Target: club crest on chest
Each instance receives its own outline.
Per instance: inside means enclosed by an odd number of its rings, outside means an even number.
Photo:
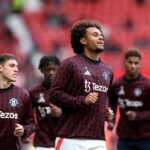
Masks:
[[[11,98],[9,101],[9,103],[12,107],[16,107],[18,104],[18,100],[15,98]]]

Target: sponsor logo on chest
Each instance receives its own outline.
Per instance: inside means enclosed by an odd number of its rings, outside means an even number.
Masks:
[[[18,119],[18,113],[8,112],[6,112],[0,111],[0,118],[3,119]]]
[[[127,99],[119,98],[118,97],[118,102],[120,106],[120,108],[131,107],[142,107],[143,106],[143,102],[142,101],[132,100],[125,98]]]
[[[87,80],[84,81],[85,87],[85,92],[95,91],[98,92],[104,92],[104,93],[108,91],[108,87],[101,85],[99,85],[93,82],[91,82]]]

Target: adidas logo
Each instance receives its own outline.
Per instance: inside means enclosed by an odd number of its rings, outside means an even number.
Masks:
[[[91,76],[91,72],[90,74],[89,70],[86,70],[85,74],[84,72],[84,75],[89,76]]]
[[[42,103],[46,101],[45,100],[44,98],[40,98],[38,101],[38,103]]]
[[[42,103],[45,102],[44,95],[45,94],[41,93],[39,95],[38,103]]]
[[[122,86],[121,86],[119,91],[118,94],[119,95],[125,95],[124,87]]]

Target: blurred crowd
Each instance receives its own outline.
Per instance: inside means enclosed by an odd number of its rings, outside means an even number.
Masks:
[[[150,12],[149,8],[150,4],[148,0],[128,0],[124,1],[116,0],[108,0],[107,2],[104,0],[0,0],[0,53],[7,52],[12,53],[16,55],[19,61],[19,67],[20,71],[19,78],[17,84],[28,89],[30,88],[40,80],[41,80],[41,75],[38,71],[38,63],[40,59],[43,55],[50,54],[54,54],[61,60],[73,55],[70,44],[69,33],[70,28],[74,22],[80,19],[87,18],[91,18],[99,21],[102,25],[105,38],[105,49],[106,53],[102,54],[102,57],[108,61],[113,67],[114,71],[120,73],[119,71],[122,70],[122,64],[118,62],[123,59],[119,56],[127,47],[134,46],[138,47],[145,52],[147,52],[150,47]],[[110,144],[112,150],[116,150],[115,143],[117,138],[114,132],[110,135],[107,133],[110,143],[114,143],[114,145]],[[146,59],[149,53],[145,53],[144,60],[146,64],[149,59]]]
[[[40,74],[36,71],[37,67],[37,63],[42,56],[46,54],[53,54],[57,56],[60,60],[63,60],[69,56],[73,55],[71,49],[69,37],[69,31],[72,24],[76,21],[80,19],[86,18],[90,18],[94,19],[98,21],[102,24],[103,30],[105,37],[105,47],[107,58],[105,55],[104,57],[109,60],[112,66],[116,66],[115,62],[111,61],[109,58],[110,55],[114,54],[118,56],[125,48],[134,45],[147,50],[150,46],[149,38],[149,34],[145,34],[143,27],[147,30],[150,22],[148,5],[150,5],[148,1],[144,0],[133,0],[132,2],[128,0],[123,4],[117,0],[109,1],[99,0],[77,0],[79,1],[71,0],[17,0],[0,0],[0,52],[10,52],[14,54],[19,58],[20,66],[20,75],[18,84],[27,88],[29,88],[38,80],[40,80]],[[135,10],[139,15],[140,13],[139,18],[134,14]],[[120,11],[121,10],[120,6],[123,5],[121,13]],[[128,8],[128,6],[132,6],[132,9]],[[139,19],[144,21],[136,21]],[[118,69],[120,67],[117,63]],[[115,9],[111,9],[112,6]],[[148,31],[145,32],[149,33]]]

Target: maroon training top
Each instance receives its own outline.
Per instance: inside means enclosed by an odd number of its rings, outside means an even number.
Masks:
[[[28,137],[35,129],[33,115],[32,109],[31,102],[29,98],[29,94],[23,89],[17,86],[12,84],[9,88],[5,89],[0,89],[0,150],[20,150],[20,148],[19,139],[14,135],[15,127],[15,123],[18,123],[24,126],[24,133],[23,137]]]
[[[107,99],[107,95],[108,89],[112,81],[113,75],[111,68],[105,63],[100,60],[98,61],[94,61],[90,59],[83,55],[79,55],[66,59],[61,65],[58,70],[52,86],[50,92],[50,97],[51,101],[61,107],[63,112],[62,116],[59,121],[57,137],[73,138],[77,138],[94,139],[105,140],[104,131],[105,111]],[[98,92],[99,94],[97,102],[88,106],[84,104],[85,96],[91,92]]]
[[[120,117],[117,129],[118,136],[121,138],[126,139],[132,139],[134,140],[143,138],[150,137],[150,80],[147,78],[141,75],[140,74],[136,80],[130,81],[126,80],[125,77],[121,77],[116,80],[112,85],[110,91],[110,103],[115,112],[116,110],[116,106],[119,105],[120,111]],[[135,121],[129,121],[127,118],[126,112],[130,110],[135,111],[137,112],[137,116]]]
[[[50,116],[51,110],[50,106],[49,105],[49,87],[48,87],[42,83],[41,83],[30,90],[31,102],[32,100],[33,107],[36,111],[37,124],[37,128],[35,132],[34,142],[34,146],[37,147],[53,147],[55,146],[56,130],[57,120],[59,119]]]

